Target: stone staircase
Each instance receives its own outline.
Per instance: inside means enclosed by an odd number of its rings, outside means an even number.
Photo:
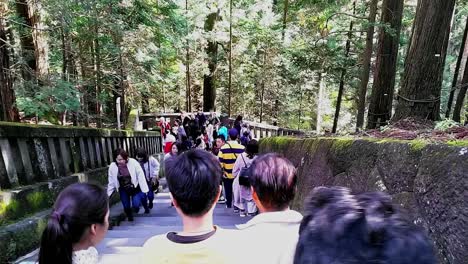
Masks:
[[[134,218],[134,222],[122,221],[116,221],[115,219],[122,218],[123,210],[121,202],[111,207],[110,215],[110,219],[115,225],[108,232],[103,240],[97,247],[100,257],[100,263],[105,264],[136,264],[140,263],[140,255],[142,247],[147,240],[153,236],[166,233],[170,231],[178,231],[182,230],[182,222],[174,207],[171,208],[169,194],[167,190],[155,195],[154,206],[150,214],[143,214],[142,210]],[[233,213],[233,209],[227,209],[224,204],[217,204],[214,213],[214,223],[222,228],[231,229],[236,229],[235,225],[244,223],[252,218],[246,217],[242,218],[238,215]],[[36,263],[38,255],[38,249],[13,263],[28,264]]]
[[[160,234],[164,234],[170,231],[178,231],[182,229],[182,222],[174,208],[170,206],[170,202],[169,193],[163,192],[156,195],[153,208],[150,214],[144,214],[141,212],[135,216],[134,222],[123,221],[108,232],[104,240],[98,245],[97,249],[100,254],[100,263],[107,264],[115,264],[120,263],[124,264],[133,263],[140,263],[140,254],[142,247],[147,240],[153,236]],[[224,204],[217,204],[214,213],[214,223],[222,228],[235,229],[235,225],[245,223],[251,218],[247,217],[242,218],[233,213],[232,209],[227,209]],[[121,204],[117,204],[110,210],[115,213],[124,211]]]

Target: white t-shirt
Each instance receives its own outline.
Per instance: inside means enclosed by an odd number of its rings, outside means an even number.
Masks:
[[[98,253],[96,249],[97,248],[91,247],[86,250],[73,251],[72,256],[72,264],[97,264],[98,262]]]

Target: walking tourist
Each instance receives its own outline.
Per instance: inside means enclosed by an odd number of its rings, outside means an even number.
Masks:
[[[255,158],[250,166],[249,178],[252,188],[252,196],[260,213],[245,224],[236,226],[240,229],[244,242],[241,249],[246,255],[246,259],[258,260],[262,263],[292,263],[299,235],[299,227],[303,216],[298,212],[290,209],[289,206],[295,195],[296,187],[296,169],[290,161],[280,155],[272,153]]]
[[[224,171],[223,181],[224,191],[226,202],[226,207],[231,209],[232,205],[232,199],[233,197],[232,190],[234,178],[233,173],[232,175],[234,165],[238,156],[239,155],[244,152],[245,147],[236,142],[238,135],[237,131],[234,127],[228,131],[229,133],[230,140],[220,148],[218,156],[219,160]]]
[[[98,264],[98,253],[95,247],[104,237],[108,229],[109,206],[106,191],[102,188],[96,185],[85,183],[77,183],[69,186],[60,193],[53,207],[53,210],[42,234],[39,253],[38,262],[40,264],[58,263],[65,264]]]
[[[151,209],[153,208],[154,192],[159,186],[158,177],[160,165],[158,161],[152,156],[148,155],[147,151],[143,148],[139,148],[136,152],[136,159],[139,163],[144,173],[147,184],[149,190],[146,196],[148,204],[148,208]]]
[[[224,136],[226,142],[228,139],[228,130],[225,124],[221,123],[218,129],[218,133],[217,131],[218,136]]]
[[[239,114],[234,122],[234,128],[238,131],[238,135],[243,135],[241,134],[241,130],[243,123],[243,119],[242,121],[243,117],[240,115]]]
[[[382,193],[366,193],[353,195],[349,189],[341,187],[318,187],[313,190],[305,206],[306,212],[300,230],[300,236],[295,255],[294,264],[327,264],[331,263],[350,264],[359,263],[363,264],[380,263],[405,264],[436,264],[433,246],[424,232],[402,216],[398,208],[393,205],[389,195]]]
[[[116,149],[113,156],[114,160],[109,166],[108,175],[108,185],[107,192],[110,197],[117,189],[125,212],[129,221],[133,221],[133,212],[138,213],[140,205],[144,205],[145,213],[149,213],[146,194],[149,190],[144,173],[139,163],[135,159],[129,158],[125,150],[121,149]]]
[[[169,159],[178,155],[179,149],[180,147],[181,149],[181,143],[175,142],[174,141],[171,145],[169,154],[168,152],[166,155],[165,153],[164,160],[165,161]]]
[[[213,224],[213,211],[221,192],[221,178],[223,173],[216,158],[208,152],[195,149],[184,153],[176,158],[168,161],[166,177],[168,186],[175,209],[182,219],[183,229],[150,238],[145,244],[142,251],[142,263],[242,263],[233,258],[240,254],[234,250],[236,235],[234,230],[225,230]]]
[[[235,178],[233,184],[233,200],[234,208],[240,209],[240,216],[244,218],[247,214],[252,217],[257,211],[257,209],[254,200],[253,202],[252,192],[249,179],[249,170],[250,166],[253,161],[257,156],[259,149],[258,142],[255,140],[251,140],[246,146],[245,152],[239,155],[234,165],[233,171],[233,175]]]
[[[211,152],[216,156],[218,156],[220,148],[226,143],[224,136],[223,137],[222,135],[217,137],[215,142],[212,148]]]

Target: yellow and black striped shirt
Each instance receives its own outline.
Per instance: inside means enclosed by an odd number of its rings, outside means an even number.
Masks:
[[[245,148],[244,146],[240,144],[235,141],[229,141],[224,145],[222,146],[219,152],[218,157],[225,174],[227,178],[232,179],[234,178],[232,174],[233,168],[237,158],[240,154],[244,152]]]

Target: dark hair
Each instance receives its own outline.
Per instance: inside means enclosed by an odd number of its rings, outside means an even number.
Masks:
[[[149,158],[149,156],[146,150],[147,149],[142,148],[138,148],[136,151],[136,155],[137,159],[138,157],[142,158],[144,162],[148,162]]]
[[[218,134],[217,139],[221,139],[223,142],[226,142],[226,137],[225,139],[224,135],[219,135]]]
[[[173,159],[168,160],[166,164],[166,174],[167,182],[170,192],[184,214],[189,216],[196,217],[201,216],[207,213],[215,202],[218,194],[221,183],[222,171],[219,162],[215,156],[203,150],[194,149],[186,152]]]
[[[242,121],[243,117],[240,115],[238,115],[235,121]]]
[[[128,161],[128,154],[124,149],[118,148],[119,149],[115,149],[113,153],[113,161],[117,162],[116,161],[116,160],[119,155],[124,159]]]
[[[390,197],[383,193],[368,193],[352,195],[349,189],[341,187],[318,187],[313,190],[306,206],[306,213],[300,227],[300,236],[295,255],[294,264],[326,264],[330,263],[345,264],[361,263],[366,264],[381,263],[404,264],[430,264],[435,263],[433,248],[424,232],[409,221],[403,218],[398,209],[393,206]]]
[[[246,152],[245,150],[247,157],[249,157],[251,159],[256,155],[258,154],[259,150],[258,140],[253,139],[249,141],[246,146]]]
[[[263,206],[270,210],[279,211],[286,209],[294,198],[296,189],[296,170],[293,164],[289,160],[278,154],[274,153],[270,153],[257,157],[252,163],[250,169],[250,182]]]
[[[93,224],[103,224],[105,221],[105,217],[109,209],[108,198],[106,191],[102,188],[96,185],[87,183],[79,183],[68,186],[60,193],[54,205],[53,210],[46,227],[42,234],[39,256],[39,264],[52,263],[72,263],[72,256],[73,244],[78,243],[87,229]]]

